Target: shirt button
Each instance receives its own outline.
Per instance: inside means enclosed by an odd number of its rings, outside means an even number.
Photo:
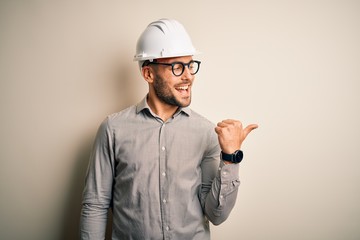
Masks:
[[[163,152],[164,150],[165,152],[165,147],[164,146],[161,148]]]
[[[223,195],[220,195],[221,200],[223,197]]]
[[[166,226],[166,230],[169,231],[170,230],[169,226]]]
[[[165,178],[166,174],[165,171],[164,173],[163,171],[162,176],[164,176]]]
[[[226,173],[224,170],[223,175],[227,175],[227,171]]]
[[[166,203],[167,202],[166,199],[163,199],[163,202]]]

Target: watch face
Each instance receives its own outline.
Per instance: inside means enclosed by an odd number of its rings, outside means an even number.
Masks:
[[[233,154],[226,154],[222,152],[221,151],[221,156],[223,160],[232,162],[233,163],[240,163],[242,161],[243,157],[243,152],[240,150],[235,151]]]
[[[242,161],[243,157],[243,152],[239,150],[239,151],[236,152],[235,157],[235,161],[236,163],[240,163]]]

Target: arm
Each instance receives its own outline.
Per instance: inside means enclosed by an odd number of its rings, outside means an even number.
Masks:
[[[104,239],[105,235],[107,219],[107,215],[112,199],[112,187],[114,175],[114,160],[112,135],[108,125],[108,119],[105,119],[99,128],[95,141],[86,176],[84,192],[83,193],[83,198],[80,225],[80,231],[81,239]]]
[[[221,151],[230,154],[241,148],[242,143],[250,132],[258,126],[255,124],[250,125],[244,129],[239,121],[231,120],[223,120],[215,129],[217,136],[212,134],[210,147],[205,156],[202,162],[202,185],[200,195],[201,203],[205,214],[210,221],[215,225],[220,224],[226,220],[234,206],[236,201],[238,189],[240,184],[239,177],[239,164],[230,164],[229,162],[221,161],[219,166],[217,166],[220,151],[218,145],[220,145]]]
[[[238,170],[240,165],[236,164],[232,164],[226,165],[223,161],[219,161],[220,150],[215,131],[210,138],[212,143],[203,160],[201,165],[202,173],[202,183],[200,197],[203,210],[206,216],[214,225],[218,225],[225,221],[228,217],[235,204],[237,196],[238,188],[240,184]]]

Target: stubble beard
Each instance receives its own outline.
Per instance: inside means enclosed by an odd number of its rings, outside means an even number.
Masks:
[[[163,102],[170,105],[180,107],[186,107],[190,105],[191,101],[191,94],[190,97],[189,102],[185,104],[182,103],[173,95],[163,79],[157,75],[156,74],[154,81],[154,85],[153,83],[155,93],[158,98]]]

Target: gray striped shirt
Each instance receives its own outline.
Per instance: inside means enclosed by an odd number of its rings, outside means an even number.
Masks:
[[[220,158],[220,150],[216,134],[212,123],[189,108],[179,108],[172,118],[164,122],[152,112],[144,98],[139,104],[109,116],[103,121],[98,131],[95,141],[89,164],[83,196],[83,204],[81,216],[81,239],[104,239],[105,233],[108,209],[112,207],[113,215],[112,239],[140,239],[210,239],[209,221],[216,225],[222,223],[229,215],[235,203],[239,184],[238,173],[239,164],[225,165]]]

